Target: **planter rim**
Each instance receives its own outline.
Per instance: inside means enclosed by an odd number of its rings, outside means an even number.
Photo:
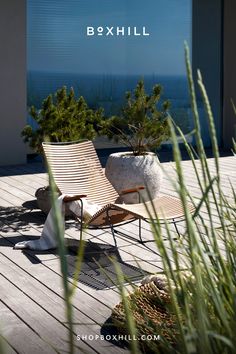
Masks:
[[[157,156],[154,152],[149,152],[149,151],[142,155],[134,155],[133,152],[128,151],[124,151],[122,152],[118,152],[110,154],[109,157],[113,157],[130,158],[142,158],[150,156],[154,156],[158,157]]]

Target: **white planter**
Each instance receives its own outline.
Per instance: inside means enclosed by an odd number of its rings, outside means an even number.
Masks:
[[[115,153],[110,155],[106,164],[105,173],[108,179],[114,187],[118,193],[125,189],[133,188],[139,186],[147,186],[152,200],[157,197],[160,190],[162,178],[162,173],[159,160],[155,154],[150,152],[144,155],[140,156],[135,156],[130,152],[124,152],[120,153]],[[133,193],[122,196],[122,201],[128,204],[138,203],[138,193]],[[144,201],[147,201],[151,198],[149,198],[147,190],[142,190],[141,194]]]

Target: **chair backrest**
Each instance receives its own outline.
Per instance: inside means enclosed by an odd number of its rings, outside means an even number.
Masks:
[[[88,199],[89,200],[102,205],[110,203],[114,203],[118,196],[118,194],[105,175],[93,144],[91,141],[82,141],[84,142],[62,143],[43,143],[43,149],[47,160],[51,168],[56,185],[62,194],[86,194]]]

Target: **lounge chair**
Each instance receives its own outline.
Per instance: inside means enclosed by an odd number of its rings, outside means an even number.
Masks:
[[[43,149],[47,160],[50,166],[56,185],[61,193],[67,195],[73,195],[73,197],[65,197],[63,202],[68,202],[78,200],[81,204],[81,215],[77,218],[80,224],[80,237],[82,238],[83,225],[91,229],[106,228],[110,228],[116,245],[115,234],[122,233],[114,228],[120,226],[135,220],[139,220],[139,242],[144,243],[141,236],[141,220],[149,221],[150,219],[146,206],[154,217],[154,214],[151,202],[142,203],[136,204],[120,204],[116,203],[120,196],[129,193],[138,193],[145,187],[141,186],[136,186],[132,189],[122,191],[119,195],[106,177],[97,155],[94,145],[91,141],[82,141],[84,142],[61,143],[43,143]],[[168,220],[175,223],[183,218],[184,214],[180,199],[171,196],[163,195],[152,201],[159,220]],[[85,223],[83,220],[83,200],[85,197],[90,201],[100,205],[101,209],[89,218]],[[192,205],[189,205],[190,210],[194,210]]]

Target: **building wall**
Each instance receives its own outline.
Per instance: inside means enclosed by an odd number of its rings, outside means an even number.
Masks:
[[[218,135],[219,142],[222,143],[221,139],[222,127],[222,0],[193,0],[193,7],[192,12],[193,16],[192,23],[192,59],[194,75],[196,79],[197,68],[201,71],[213,111]],[[202,128],[207,130],[207,124],[204,125],[204,119],[203,121]]]
[[[236,102],[236,71],[235,67],[236,59],[236,48],[235,43],[236,23],[235,19],[236,5],[236,0],[193,0],[192,47],[193,68],[195,75],[197,68],[201,70],[211,103],[216,123],[220,143],[223,135],[223,143],[226,148],[231,146],[232,137],[236,135],[236,119],[232,109],[231,98]],[[26,159],[26,150],[20,134],[26,122],[26,79],[27,75],[26,60],[26,0],[0,0],[0,165],[24,163]]]
[[[0,165],[4,165],[24,163],[26,160],[25,146],[20,135],[22,129],[26,122],[26,0],[0,0]]]
[[[224,3],[224,58],[223,56],[224,64],[224,78],[223,82],[224,86],[224,93],[223,97],[224,99],[223,110],[224,114],[223,127],[223,138],[225,147],[232,147],[232,137],[236,138],[236,116],[233,111],[231,99],[233,99],[236,107],[236,38],[235,40],[236,32],[236,0],[225,0]]]

